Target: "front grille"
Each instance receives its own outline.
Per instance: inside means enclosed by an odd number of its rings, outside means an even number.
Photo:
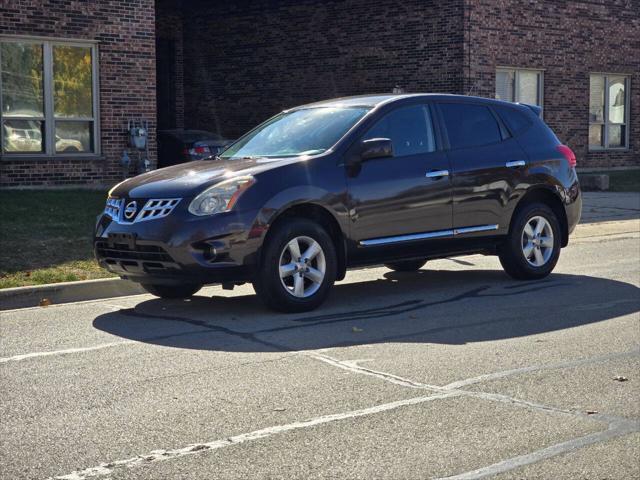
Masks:
[[[128,224],[163,218],[169,215],[180,202],[181,198],[155,199],[150,199],[145,202],[143,207],[139,211],[135,211],[140,200],[127,199],[123,198],[121,199],[110,197],[107,200],[104,213],[117,223]],[[130,218],[126,218],[128,214]],[[133,211],[129,212],[130,208]]]
[[[181,199],[149,199],[134,221],[138,222],[165,217],[170,214],[179,202]]]
[[[105,208],[105,214],[109,216],[113,220],[118,221],[120,214],[122,202],[122,199],[112,198],[114,197],[108,197]]]
[[[158,246],[150,245],[137,245],[131,250],[127,244],[121,243],[115,243],[110,246],[108,242],[102,241],[96,243],[96,252],[99,257],[117,260],[136,260],[148,262],[174,262],[172,258],[165,250]]]

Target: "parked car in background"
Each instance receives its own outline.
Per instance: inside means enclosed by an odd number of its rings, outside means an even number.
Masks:
[[[10,153],[39,153],[43,151],[43,141],[42,134],[38,127],[32,127],[29,121],[13,121],[12,124],[18,124],[26,128],[17,128],[5,122],[3,136],[3,150]],[[62,138],[58,135],[55,136],[56,142],[55,147],[57,152],[72,153],[76,153],[84,151],[83,145],[79,140],[68,138]],[[38,122],[32,122],[37,124]]]
[[[189,298],[205,284],[220,283],[229,288],[249,280],[268,307],[288,312],[313,310],[325,299],[334,282],[343,278],[348,267],[383,264],[395,271],[417,271],[430,259],[478,253],[498,256],[505,272],[515,279],[536,280],[551,274],[581,215],[581,197],[574,154],[540,118],[540,108],[475,97],[413,94],[355,97],[332,100],[290,109],[266,121],[229,146],[218,158],[153,171],[122,182],[109,192],[106,208],[96,223],[95,252],[100,265],[119,275],[142,284],[151,294],[167,298]]]
[[[172,130],[160,130],[158,133],[158,165],[160,168],[190,161],[199,160],[219,153],[233,141],[226,139],[216,133],[200,130],[194,130],[174,129]]]

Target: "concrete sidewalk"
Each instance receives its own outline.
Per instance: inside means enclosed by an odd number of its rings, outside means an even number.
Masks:
[[[634,192],[583,192],[583,207],[581,223],[588,223],[635,219],[640,219],[640,193]]]

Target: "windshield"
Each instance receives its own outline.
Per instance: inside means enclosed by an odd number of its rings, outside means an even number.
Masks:
[[[286,157],[304,155],[316,155],[324,152],[330,148],[360,119],[366,114],[368,108],[317,107],[286,112],[276,116],[240,139],[222,153],[221,158]]]

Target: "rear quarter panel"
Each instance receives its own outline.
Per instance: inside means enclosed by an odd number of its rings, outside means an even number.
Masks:
[[[505,221],[509,224],[512,216],[520,200],[530,191],[541,188],[551,191],[559,198],[566,209],[580,200],[580,192],[578,179],[575,169],[570,167],[566,159],[556,148],[561,143],[550,128],[540,119],[536,118],[533,126],[516,137],[528,157],[526,171],[522,181],[514,190],[505,210]],[[569,228],[571,229],[572,218],[568,218]],[[574,225],[580,217],[578,211],[578,219],[573,219]]]

